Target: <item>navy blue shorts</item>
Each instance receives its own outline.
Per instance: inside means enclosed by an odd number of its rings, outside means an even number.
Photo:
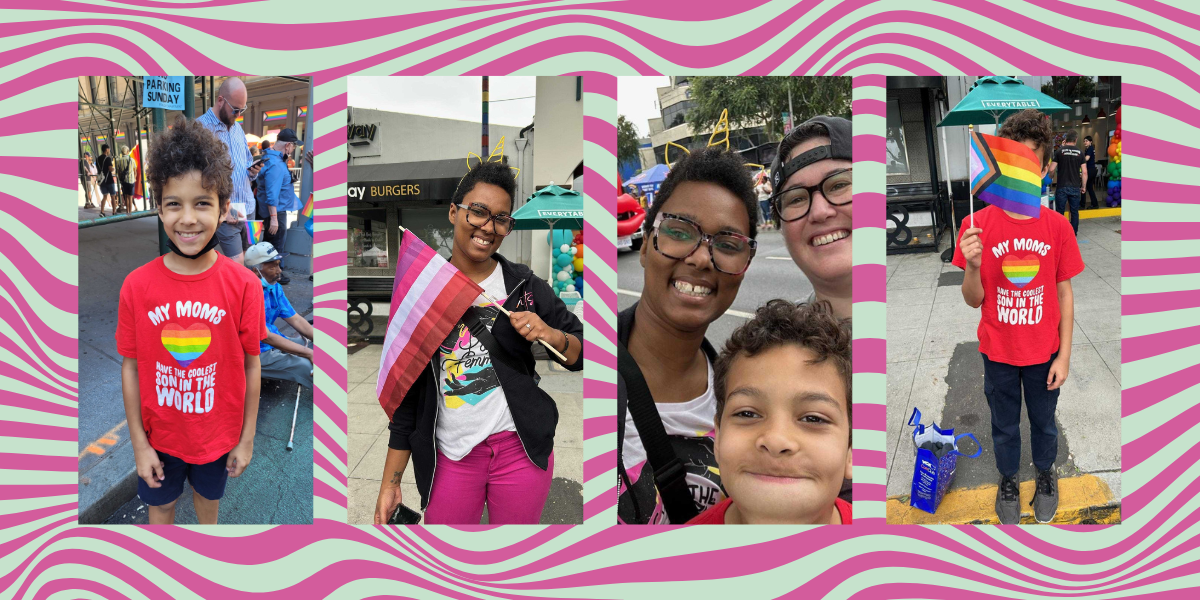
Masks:
[[[173,502],[182,494],[185,480],[189,482],[194,490],[201,496],[209,500],[218,500],[223,497],[228,477],[226,470],[227,453],[214,461],[203,465],[194,465],[159,451],[156,451],[163,464],[164,479],[158,488],[150,488],[142,478],[138,478],[138,496],[146,505],[159,506]]]

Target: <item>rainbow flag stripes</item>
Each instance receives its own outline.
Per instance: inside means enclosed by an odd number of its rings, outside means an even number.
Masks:
[[[1029,254],[1023,258],[1019,258],[1014,255],[1006,255],[1002,263],[1002,270],[1005,277],[1016,287],[1022,288],[1033,280],[1039,271],[1040,267],[1040,263],[1036,254]]]
[[[211,336],[209,328],[204,323],[196,323],[185,329],[176,323],[169,323],[162,328],[161,339],[164,347],[175,359],[179,364],[181,368],[185,368],[202,355],[211,343]]]
[[[300,106],[298,112],[297,117],[300,118],[305,118],[307,115],[307,106]]]
[[[246,231],[249,242],[252,245],[263,241],[264,230],[265,232],[263,221],[259,220],[248,220],[246,223]]]
[[[307,219],[311,219],[313,216],[313,194],[310,193],[310,195],[300,213],[301,216]]]
[[[1040,215],[1041,168],[1039,159],[1028,147],[1020,142],[972,131],[970,157],[972,194],[986,202],[1012,212],[1035,218]]]
[[[287,118],[287,109],[281,109],[277,110],[264,112],[264,116],[263,121],[270,121],[283,120]]]

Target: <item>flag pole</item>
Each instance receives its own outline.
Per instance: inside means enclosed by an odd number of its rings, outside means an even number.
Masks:
[[[537,341],[543,345],[546,349],[560,359],[563,363],[567,363],[567,358],[544,340],[539,338]],[[507,316],[511,317],[511,312],[506,309],[497,301],[485,292],[481,291],[481,295],[488,301],[498,308],[502,312]],[[409,231],[402,226],[398,226],[402,234]]]

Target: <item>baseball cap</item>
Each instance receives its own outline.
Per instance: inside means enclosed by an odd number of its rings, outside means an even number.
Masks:
[[[287,256],[287,253],[278,253],[272,244],[264,241],[252,245],[247,251],[245,255],[245,266],[250,267],[256,266],[267,262],[271,262],[281,260]]]
[[[299,144],[300,142],[295,133],[291,128],[286,128],[281,130],[277,136],[277,141],[286,143],[290,142]]]
[[[807,166],[821,160],[832,159],[852,160],[852,130],[851,121],[845,118],[821,115],[811,118],[795,128],[780,142],[777,154],[771,166],[771,185],[776,189],[792,175]],[[824,126],[830,139],[830,144],[811,149],[785,163],[782,162],[796,145],[796,137],[793,133],[812,123],[818,123]]]

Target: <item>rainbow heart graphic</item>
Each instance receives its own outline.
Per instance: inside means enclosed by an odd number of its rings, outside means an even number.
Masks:
[[[1005,277],[1014,285],[1019,288],[1022,288],[1033,280],[1036,276],[1040,267],[1040,263],[1036,254],[1031,253],[1022,258],[1009,254],[1003,259],[1002,266],[1002,270]]]
[[[177,324],[172,323],[165,325],[161,333],[161,339],[164,347],[175,359],[181,367],[185,368],[202,355],[209,346],[211,341],[210,329],[204,324],[200,323],[193,324],[186,329]]]

